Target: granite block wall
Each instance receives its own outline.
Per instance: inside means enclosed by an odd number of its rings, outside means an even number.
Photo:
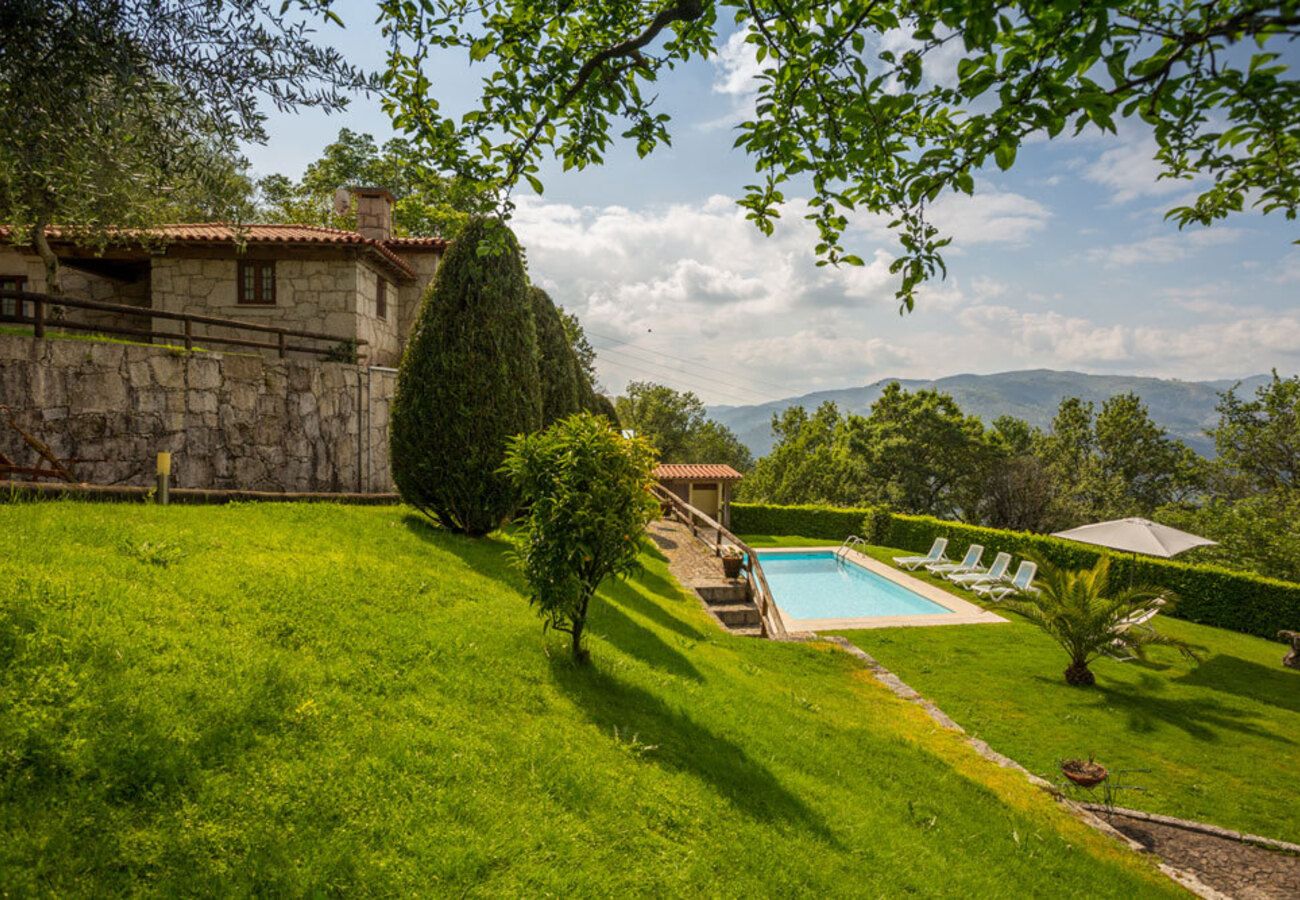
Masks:
[[[66,340],[41,340],[19,336],[0,336],[0,405],[9,407],[20,427],[47,443],[81,481],[99,484],[152,484],[156,452],[173,453],[173,486],[284,491],[391,491],[387,444],[388,408],[395,383],[395,372],[340,363],[270,359],[257,354],[189,353],[171,348]],[[37,465],[38,458],[13,430],[0,423],[0,452],[21,465]]]

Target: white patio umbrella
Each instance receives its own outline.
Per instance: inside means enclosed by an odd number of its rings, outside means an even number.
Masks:
[[[1128,552],[1167,558],[1199,546],[1215,545],[1217,542],[1142,518],[1133,517],[1086,525],[1052,534],[1053,536]]]

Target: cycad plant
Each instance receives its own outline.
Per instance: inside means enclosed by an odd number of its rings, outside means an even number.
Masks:
[[[1130,624],[1130,619],[1159,600],[1164,600],[1163,610],[1168,610],[1176,598],[1164,589],[1144,585],[1119,588],[1111,584],[1109,559],[1103,556],[1092,568],[1075,570],[1061,568],[1039,561],[1034,591],[1022,592],[1001,604],[1037,625],[1056,641],[1070,656],[1070,664],[1063,674],[1068,684],[1088,687],[1096,682],[1089,664],[1104,653],[1123,654],[1144,658],[1147,647],[1154,645],[1174,646],[1190,658],[1196,658],[1194,651],[1185,643],[1159,633],[1147,626]]]

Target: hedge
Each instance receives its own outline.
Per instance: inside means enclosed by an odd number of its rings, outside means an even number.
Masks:
[[[1279,630],[1300,628],[1300,584],[1278,580],[1209,565],[1192,564],[1109,551],[1045,535],[983,527],[926,516],[905,515],[872,508],[838,508],[804,505],[732,504],[731,527],[740,534],[796,535],[837,541],[851,534],[860,534],[871,543],[919,553],[927,552],[936,537],[945,536],[956,549],[963,550],[968,543],[982,543],[986,548],[1047,561],[1058,566],[1077,568],[1092,566],[1102,554],[1111,557],[1113,575],[1122,585],[1130,581],[1167,588],[1178,596],[1178,603],[1170,614],[1182,619],[1272,639]]]

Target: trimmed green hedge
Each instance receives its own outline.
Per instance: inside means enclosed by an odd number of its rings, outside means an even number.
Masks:
[[[732,530],[742,534],[796,535],[834,540],[858,533],[872,543],[922,553],[927,551],[936,537],[945,536],[950,540],[950,556],[963,551],[968,543],[980,543],[991,551],[1007,551],[1016,556],[1042,559],[1059,566],[1074,568],[1091,566],[1103,553],[1111,558],[1113,575],[1122,584],[1131,581],[1165,587],[1179,596],[1179,602],[1171,614],[1183,619],[1272,639],[1279,630],[1300,628],[1300,585],[1209,565],[1196,565],[1091,548],[1082,544],[1045,535],[982,527],[930,517],[889,513],[879,509],[733,504],[731,510]]]

